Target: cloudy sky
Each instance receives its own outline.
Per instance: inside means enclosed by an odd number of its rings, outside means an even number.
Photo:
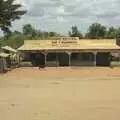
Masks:
[[[13,23],[13,30],[21,30],[23,24],[30,23],[36,28],[39,29],[49,31],[58,31],[56,32],[67,34],[68,30],[70,30],[70,29],[72,25],[76,25],[78,26],[80,31],[84,33],[87,29],[90,24],[94,22],[98,22],[104,24],[102,25],[110,26],[112,25],[117,27],[118,26],[120,25],[120,0],[16,0],[18,4],[19,3],[22,4],[24,9],[28,10],[27,14],[22,17],[22,19]]]

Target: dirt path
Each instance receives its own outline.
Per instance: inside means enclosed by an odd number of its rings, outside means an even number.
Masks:
[[[119,115],[120,107],[120,68],[113,68],[115,69],[107,68],[94,68],[85,67],[83,68],[46,68],[46,70],[40,70],[37,68],[20,68],[12,71],[0,76],[0,120],[62,120],[116,120],[120,119],[120,113]]]

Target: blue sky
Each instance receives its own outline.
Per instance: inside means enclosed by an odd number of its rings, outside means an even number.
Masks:
[[[23,16],[21,20],[18,20],[13,23],[13,25],[12,29],[15,30],[21,30],[23,25],[29,23],[30,23],[37,29],[39,29],[49,31],[55,31],[60,33],[67,34],[73,24],[78,26],[80,31],[84,33],[86,32],[89,25],[94,22],[98,22],[109,27],[109,26],[113,26],[118,27],[120,24],[120,0],[16,0],[16,2],[22,4],[24,9],[25,9],[28,11],[26,15]]]

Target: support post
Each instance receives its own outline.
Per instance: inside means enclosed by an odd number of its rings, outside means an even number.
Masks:
[[[1,57],[0,60],[0,72],[3,73],[4,71],[4,66],[3,57]]]
[[[45,66],[47,66],[47,53],[44,53],[45,57]]]
[[[67,53],[69,54],[69,65],[71,68],[71,52]]]
[[[56,64],[57,66],[55,67],[59,67],[59,64],[58,53],[56,53]]]
[[[111,58],[112,54],[110,52],[109,54],[109,65],[111,68],[111,60],[112,56]]]
[[[94,52],[94,66],[96,66],[96,58],[97,52]]]
[[[17,55],[18,67],[20,67],[20,61],[21,63],[20,59],[20,55],[22,54],[18,53]]]

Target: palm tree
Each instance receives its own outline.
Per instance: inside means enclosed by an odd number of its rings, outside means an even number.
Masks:
[[[6,34],[10,33],[9,27],[10,28],[12,24],[11,25],[12,21],[13,21],[17,19],[20,19],[22,15],[23,15],[27,12],[24,10],[20,10],[21,7],[23,7],[19,4],[15,4],[15,2],[14,4],[15,0],[0,0],[0,27],[2,31]]]

